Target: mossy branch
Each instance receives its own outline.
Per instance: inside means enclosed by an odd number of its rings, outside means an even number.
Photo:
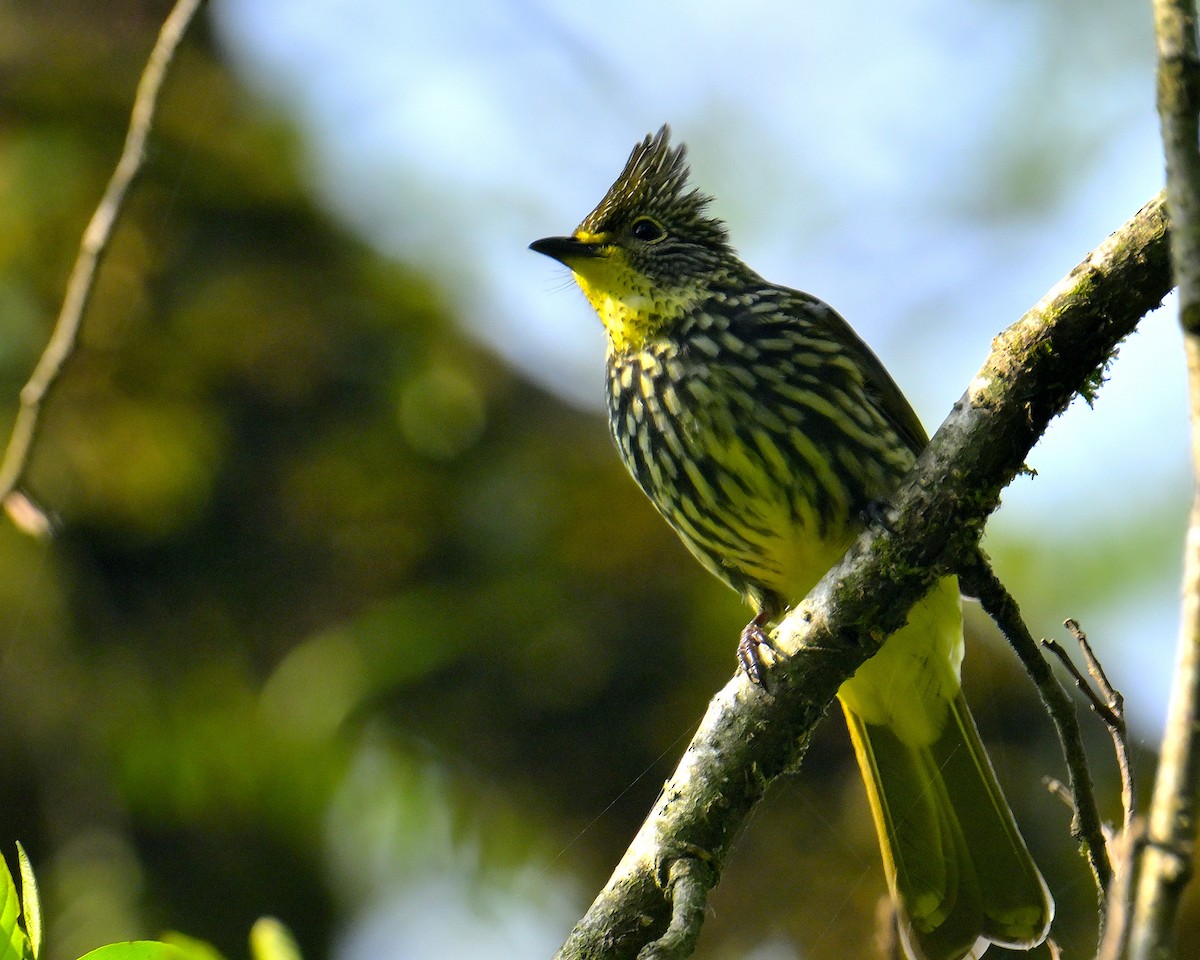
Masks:
[[[788,657],[773,669],[769,694],[737,675],[713,698],[694,738],[614,874],[556,956],[561,960],[680,957],[679,945],[694,942],[695,932],[681,932],[684,921],[698,926],[704,913],[696,908],[697,888],[715,886],[735,835],[772,780],[798,765],[817,721],[831,703],[839,686],[905,618],[908,610],[938,575],[954,570],[975,552],[986,518],[1048,424],[1110,359],[1116,346],[1171,289],[1166,221],[1161,197],[1153,200],[1060,282],[1037,305],[993,342],[993,351],[897,493],[886,522],[867,531],[780,627],[775,640]],[[683,877],[689,900],[677,910],[670,901]],[[677,866],[688,860],[696,869]]]

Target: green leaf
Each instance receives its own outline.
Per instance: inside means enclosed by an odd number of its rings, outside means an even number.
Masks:
[[[86,954],[79,960],[193,960],[193,956],[176,945],[155,941],[129,941],[103,946]]]
[[[0,855],[0,960],[25,960],[33,956],[28,938],[17,922],[21,912],[17,890],[4,858]]]
[[[207,942],[176,931],[168,931],[162,935],[162,941],[182,950],[189,960],[224,960],[223,956],[217,949]]]
[[[278,919],[271,917],[263,917],[255,922],[250,933],[250,949],[252,960],[301,960],[300,951],[289,929]]]
[[[42,917],[38,887],[32,866],[28,856],[19,840],[16,844],[21,878],[21,897],[24,925],[32,956],[36,960],[41,950],[43,935]]]

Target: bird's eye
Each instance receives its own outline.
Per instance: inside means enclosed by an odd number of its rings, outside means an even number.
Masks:
[[[653,220],[647,217],[642,217],[634,221],[630,229],[631,235],[637,240],[648,243],[652,243],[662,239],[665,235],[663,228]]]

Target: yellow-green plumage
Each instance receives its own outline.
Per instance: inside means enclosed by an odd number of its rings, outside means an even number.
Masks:
[[[773,621],[807,592],[848,547],[872,505],[889,495],[927,441],[919,420],[883,366],[833,309],[811,295],[768,283],[739,261],[721,223],[704,215],[707,198],[687,188],[683,147],[671,149],[666,127],[636,147],[617,182],[571,237],[547,238],[531,246],[569,266],[608,331],[607,396],[612,436],[634,478],[702,565],[746,598],[762,621]],[[961,693],[962,627],[957,580],[945,577],[910,613],[909,621],[838,691],[871,803],[905,948],[914,960],[950,960],[978,954],[989,942],[1028,948],[1044,940],[1053,911],[1049,895],[1008,809]]]

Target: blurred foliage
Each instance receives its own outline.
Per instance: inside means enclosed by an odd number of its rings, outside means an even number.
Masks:
[[[573,871],[567,907],[548,921],[559,935],[605,877],[668,774],[711,692],[729,675],[743,610],[692,562],[621,471],[602,422],[531,386],[466,337],[429,279],[373,253],[317,212],[299,174],[304,162],[286,125],[256,108],[217,59],[200,23],[173,66],[147,161],[102,268],[78,352],[50,403],[28,490],[57,517],[58,536],[38,544],[0,523],[0,846],[22,838],[44,878],[49,960],[78,955],[100,943],[186,929],[230,957],[245,956],[244,931],[263,913],[282,916],[308,957],[323,957],[362,904],[427,877],[466,876],[462,883],[542,883]],[[0,394],[9,413],[49,330],[80,235],[118,153],[137,77],[167,3],[46,1],[0,5]],[[883,876],[857,773],[839,723],[825,724],[797,779],[772,793],[734,855],[698,957],[742,956],[755,945],[795,942],[816,958],[867,955]],[[1040,787],[1040,776],[1060,769],[1048,725],[997,639],[980,626],[967,670],[978,719],[1057,897],[1067,958],[1091,949],[1093,891],[1067,834],[1068,813]],[[1116,796],[1112,775],[1099,770],[1105,797]]]
[[[43,948],[39,892],[33,869],[20,843],[16,847],[20,864],[21,886],[19,893],[5,862],[0,858],[0,960],[39,960]],[[176,933],[167,933],[161,941],[126,941],[102,946],[88,952],[81,960],[223,960],[222,955],[204,941]],[[298,948],[289,930],[275,918],[264,917],[256,921],[250,932],[250,960],[301,960]]]

